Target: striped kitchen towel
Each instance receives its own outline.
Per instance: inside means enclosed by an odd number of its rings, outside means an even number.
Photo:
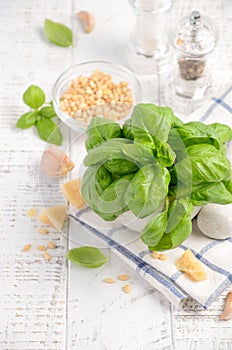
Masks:
[[[191,297],[206,309],[223,291],[232,281],[232,237],[225,240],[213,240],[203,235],[196,226],[196,219],[193,219],[193,231],[189,238],[178,248],[164,252],[167,257],[165,262],[152,258],[150,252],[139,238],[139,233],[129,229],[117,221],[107,223],[101,219],[89,209],[86,209],[77,213],[70,213],[70,217],[76,221],[82,227],[84,232],[95,236],[101,241],[111,248],[116,254],[135,270],[148,282],[167,297],[176,306],[187,297]],[[214,98],[205,106],[197,110],[188,120],[198,120],[207,123],[220,122],[228,125],[232,127],[232,86],[223,95]],[[195,283],[191,281],[181,272],[176,269],[175,262],[189,247],[203,265],[208,276],[207,280],[201,282]],[[228,156],[232,159],[232,146],[228,145],[229,152]]]

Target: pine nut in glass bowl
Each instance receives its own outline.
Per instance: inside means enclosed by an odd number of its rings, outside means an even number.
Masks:
[[[97,116],[109,119],[118,122],[123,121],[129,117],[133,106],[141,101],[141,88],[139,83],[131,71],[120,65],[108,62],[100,61],[90,61],[72,66],[59,76],[53,88],[53,104],[58,117],[68,126],[72,129],[78,132],[84,131],[87,127],[91,119]]]

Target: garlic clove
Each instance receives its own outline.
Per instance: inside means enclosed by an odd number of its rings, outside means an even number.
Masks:
[[[227,294],[225,306],[223,311],[219,318],[221,320],[228,320],[232,318],[232,292],[230,292]]]
[[[53,177],[58,176],[64,176],[70,171],[74,168],[74,164],[72,161],[65,153],[60,147],[54,145],[50,145],[47,150],[44,151],[41,161],[41,168],[45,175]]]
[[[95,26],[95,21],[93,16],[90,12],[86,11],[81,11],[77,13],[77,16],[81,23],[85,32],[88,33],[92,32]]]

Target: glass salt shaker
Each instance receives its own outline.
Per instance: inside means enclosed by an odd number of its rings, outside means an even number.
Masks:
[[[209,18],[196,11],[192,11],[190,15],[181,20],[179,25],[173,32],[170,37],[172,46],[174,47],[176,55],[176,61],[173,69],[171,86],[172,92],[177,96],[189,99],[189,100],[196,101],[202,100],[210,95],[212,90],[212,78],[208,61],[209,54],[214,50],[218,39],[218,31],[213,21]]]
[[[128,0],[136,16],[135,24],[133,32],[131,36],[127,56],[129,65],[135,72],[144,74],[157,73],[168,66],[170,57],[170,50],[168,40],[168,24],[169,15],[172,4],[172,0]]]

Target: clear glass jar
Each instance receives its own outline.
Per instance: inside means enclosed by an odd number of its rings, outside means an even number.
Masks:
[[[169,14],[172,4],[172,0],[129,0],[130,5],[131,5],[136,18],[134,30],[130,38],[128,53],[128,63],[133,70],[139,73],[156,73],[169,63],[169,55],[170,53],[168,39],[168,22]]]
[[[200,100],[210,95],[212,86],[212,76],[210,71],[210,67],[208,63],[209,55],[215,48],[218,38],[218,31],[213,21],[209,18],[200,14],[198,11],[192,11],[190,15],[181,20],[180,24],[174,30],[170,37],[171,44],[175,50],[176,62],[173,69],[171,89],[173,89],[173,93],[181,97],[193,100]]]

